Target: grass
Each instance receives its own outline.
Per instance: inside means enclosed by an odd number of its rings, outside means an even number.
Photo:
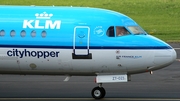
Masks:
[[[57,6],[79,6],[92,7],[103,8],[112,10],[123,13],[127,15],[133,19],[144,29],[150,34],[151,34],[167,42],[180,42],[180,0],[0,0],[0,5],[38,5],[42,6],[42,5],[50,6],[54,5]]]

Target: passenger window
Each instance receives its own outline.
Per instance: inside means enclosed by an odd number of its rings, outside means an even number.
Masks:
[[[42,34],[41,34],[43,38],[45,38],[47,33],[45,32],[47,31],[42,31]]]
[[[114,30],[114,26],[110,26],[108,29],[106,35],[107,33],[107,36],[111,37],[115,37]]]
[[[128,35],[129,33],[126,29],[125,27],[116,26],[116,36],[119,36]]]
[[[34,37],[36,36],[36,31],[34,29],[31,33],[31,36]]]
[[[15,30],[11,30],[10,35],[12,37],[14,37],[16,33],[15,34]]]
[[[27,31],[23,30],[21,32],[21,37],[25,37],[26,36],[26,32]]]
[[[3,30],[0,31],[0,35],[1,37],[5,36],[5,31]]]

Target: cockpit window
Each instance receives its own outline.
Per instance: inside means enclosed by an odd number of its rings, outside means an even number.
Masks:
[[[115,37],[114,28],[114,26],[110,26],[108,29],[106,35],[107,33],[107,36],[111,37]]]
[[[116,36],[118,37],[119,36],[128,35],[129,33],[126,29],[125,27],[120,26],[116,26]]]
[[[147,33],[138,26],[128,26],[128,29],[134,34],[145,34]]]

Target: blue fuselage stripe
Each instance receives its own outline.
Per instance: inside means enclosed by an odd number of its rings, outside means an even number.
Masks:
[[[90,49],[172,49],[172,47],[168,46],[89,46],[89,50]],[[5,48],[43,48],[58,49],[73,49],[73,46],[50,46],[36,45],[0,45],[0,47]],[[76,46],[75,49],[87,49],[88,47],[86,46]]]

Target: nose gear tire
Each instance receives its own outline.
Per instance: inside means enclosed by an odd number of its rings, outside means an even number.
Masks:
[[[93,98],[98,99],[104,98],[104,97],[106,93],[105,89],[102,87],[96,87],[92,90],[91,94]]]

